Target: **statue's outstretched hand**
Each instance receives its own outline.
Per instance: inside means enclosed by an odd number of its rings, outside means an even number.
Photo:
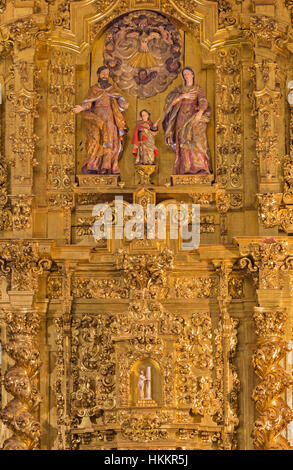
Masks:
[[[76,114],[82,112],[84,110],[82,106],[81,105],[77,105],[71,110]]]

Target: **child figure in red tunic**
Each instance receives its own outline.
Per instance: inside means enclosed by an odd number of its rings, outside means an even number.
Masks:
[[[137,122],[133,135],[132,139],[133,149],[132,153],[136,156],[135,165],[151,165],[155,164],[155,158],[159,152],[155,145],[155,136],[158,131],[158,125],[159,119],[153,124],[150,119],[151,115],[147,110],[142,110],[140,113],[141,120]]]

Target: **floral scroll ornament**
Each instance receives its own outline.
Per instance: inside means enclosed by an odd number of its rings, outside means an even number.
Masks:
[[[159,13],[147,11],[137,11],[129,14],[117,20],[109,30],[105,40],[104,55],[105,64],[109,67],[111,76],[120,89],[140,98],[149,98],[165,90],[177,76],[181,68],[182,47],[180,34],[176,27],[169,20]]]

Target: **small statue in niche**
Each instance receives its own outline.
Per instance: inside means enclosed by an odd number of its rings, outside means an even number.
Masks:
[[[123,137],[126,133],[128,129],[124,118],[122,112],[127,109],[128,104],[118,89],[109,83],[109,67],[103,66],[97,70],[98,78],[98,82],[90,88],[87,96],[80,105],[75,106],[72,111],[76,114],[82,112],[86,123],[87,131],[87,137],[86,144],[87,154],[82,169],[83,174],[120,174],[118,165],[118,161],[123,149]]]
[[[159,118],[156,122],[152,123],[151,118],[150,112],[147,110],[142,110],[140,113],[141,120],[137,122],[133,135],[132,139],[133,149],[133,154],[136,155],[135,165],[155,165],[155,158],[159,152],[155,145],[155,136],[158,131],[158,126]]]
[[[141,401],[142,400],[144,399],[144,393],[145,381],[147,380],[144,374],[144,371],[142,370],[141,369],[138,381],[138,387]]]
[[[167,97],[164,113],[163,127],[165,134],[166,143],[171,146],[176,155],[174,167],[174,173],[179,175],[190,174],[211,174],[211,158],[207,141],[206,130],[207,124],[211,118],[211,109],[202,89],[196,84],[194,71],[189,67],[185,67],[182,72],[184,84],[173,90]]]
[[[152,400],[151,395],[151,368],[149,365],[146,369],[146,377],[144,374],[144,370],[140,370],[140,373],[138,381],[138,387],[140,396],[140,400]]]

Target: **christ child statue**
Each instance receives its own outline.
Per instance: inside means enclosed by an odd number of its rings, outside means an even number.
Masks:
[[[135,165],[155,165],[155,158],[159,152],[155,145],[155,136],[158,131],[158,125],[159,119],[154,123],[152,123],[151,118],[150,112],[146,110],[142,110],[140,113],[141,120],[137,122],[133,135],[132,140],[133,149],[132,152],[136,156]]]

